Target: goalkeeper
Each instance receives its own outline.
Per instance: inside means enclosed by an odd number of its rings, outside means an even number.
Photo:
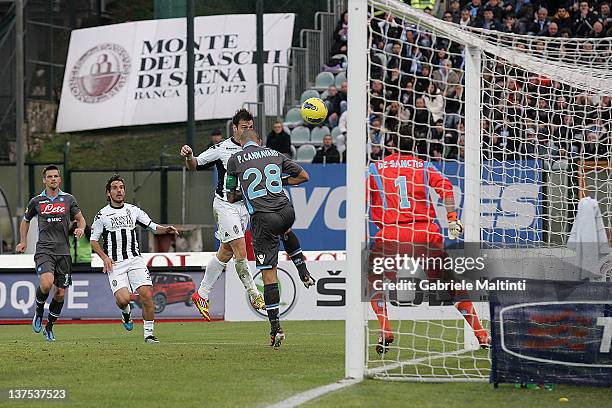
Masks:
[[[450,239],[456,240],[463,234],[463,227],[457,215],[451,182],[438,171],[433,165],[412,155],[415,140],[410,136],[396,135],[392,137],[391,148],[393,153],[382,160],[370,164],[370,173],[368,189],[371,208],[371,218],[380,228],[374,240],[373,254],[381,250],[383,254],[393,255],[403,253],[417,258],[424,255],[428,257],[447,257],[444,247],[444,239],[436,222],[435,206],[429,201],[429,188],[433,188],[443,200],[446,208],[449,223],[448,232]],[[383,297],[383,293],[378,291],[371,298],[371,305],[379,321],[381,333],[376,349],[379,354],[386,353],[394,338],[389,326],[386,304]],[[490,346],[490,337],[481,324],[471,301],[460,301],[455,306],[471,326],[482,348]],[[427,279],[444,279],[441,272],[431,268],[426,268]]]

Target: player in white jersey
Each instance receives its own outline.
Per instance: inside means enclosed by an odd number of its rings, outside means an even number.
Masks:
[[[211,259],[206,268],[204,277],[197,292],[192,297],[194,304],[200,313],[206,320],[210,320],[208,296],[215,282],[233,256],[237,273],[249,295],[253,306],[257,309],[265,310],[265,301],[255,286],[247,260],[245,233],[249,220],[249,214],[243,202],[230,203],[227,199],[227,193],[225,189],[227,162],[233,154],[242,150],[239,140],[242,133],[248,130],[253,130],[253,116],[247,109],[241,109],[232,117],[233,129],[233,136],[211,147],[196,157],[193,156],[193,151],[189,145],[182,146],[180,153],[185,159],[186,166],[190,171],[216,166],[218,178],[218,182],[213,203],[213,214],[217,223],[216,237],[221,243],[218,252]]]
[[[122,323],[126,330],[131,331],[133,327],[133,321],[131,317],[130,302],[131,293],[137,292],[142,306],[142,311],[145,343],[154,344],[160,342],[154,335],[154,307],[152,299],[152,281],[145,263],[140,253],[135,229],[137,225],[150,230],[154,233],[179,234],[174,226],[164,226],[155,224],[145,212],[138,207],[124,202],[125,198],[125,185],[123,179],[115,173],[107,182],[106,187],[106,193],[109,204],[100,210],[97,214],[92,225],[91,244],[92,248],[104,262],[103,272],[107,273],[110,285],[118,307],[122,310]],[[99,243],[100,236],[104,238],[103,247]]]

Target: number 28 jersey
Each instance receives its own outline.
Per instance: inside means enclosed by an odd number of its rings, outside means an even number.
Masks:
[[[371,163],[369,169],[370,176],[368,184],[372,221],[388,225],[418,222],[433,222],[436,218],[435,206],[429,198],[429,189],[433,188],[442,199],[454,196],[451,182],[439,172],[433,164],[413,156],[398,153],[388,156],[383,160]]]
[[[244,150],[233,155],[227,163],[227,175],[236,177],[243,195],[243,199],[250,214],[257,212],[276,212],[289,204],[289,200],[283,190],[281,175],[286,174],[292,177],[296,177],[303,170],[301,166],[277,151],[257,145],[253,142],[249,142],[244,146]]]

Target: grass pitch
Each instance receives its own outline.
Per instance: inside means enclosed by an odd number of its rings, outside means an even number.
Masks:
[[[162,343],[158,345],[143,344],[142,324],[137,324],[133,332],[127,333],[120,324],[70,325],[58,324],[55,330],[58,342],[46,343],[41,334],[34,334],[29,326],[0,326],[0,389],[15,388],[67,388],[69,395],[68,402],[0,402],[0,406],[31,407],[47,406],[96,407],[263,407],[309,389],[334,382],[343,377],[344,368],[344,322],[283,322],[287,340],[279,351],[268,346],[267,322],[251,323],[156,323],[156,334]],[[558,387],[553,391],[516,390],[511,386],[501,386],[496,391],[487,383],[420,384],[367,380],[362,383],[307,403],[306,407],[397,407],[401,406],[471,408],[586,406],[612,407],[612,389]],[[568,397],[569,403],[558,403],[560,397]]]
[[[281,400],[299,392],[335,381],[343,376],[343,354],[344,342],[342,326],[339,322],[284,322],[283,327],[287,335],[287,342],[278,351],[269,348],[268,322],[254,323],[156,323],[155,332],[161,343],[157,345],[143,344],[142,324],[136,324],[133,332],[126,332],[120,324],[61,325],[61,321],[54,330],[58,341],[51,343],[45,342],[42,334],[34,334],[30,326],[0,326],[0,388],[67,388],[69,395],[69,401],[53,403],[58,406],[111,407],[257,407]],[[44,405],[21,403],[10,404],[21,407]]]

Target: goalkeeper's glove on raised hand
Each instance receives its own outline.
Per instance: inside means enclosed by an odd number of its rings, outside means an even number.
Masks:
[[[463,233],[464,228],[461,222],[458,218],[456,211],[452,211],[447,214],[447,218],[449,223],[448,230],[449,239],[454,240],[458,239]]]

